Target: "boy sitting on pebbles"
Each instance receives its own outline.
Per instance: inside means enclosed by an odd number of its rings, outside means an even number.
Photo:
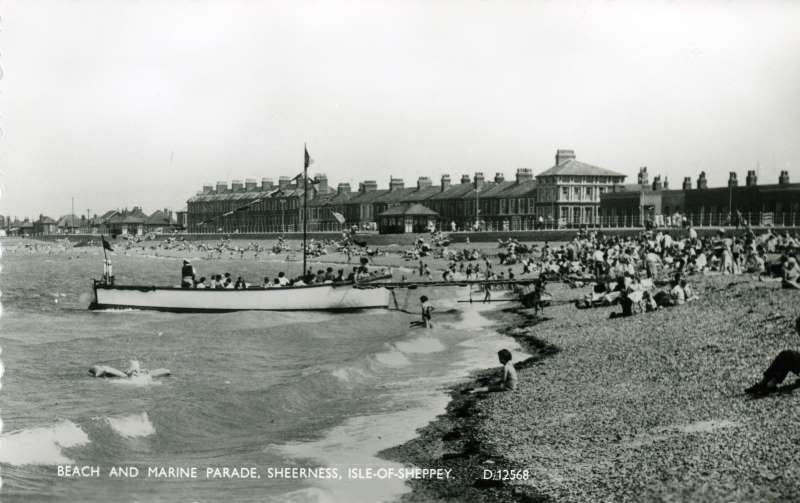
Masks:
[[[506,349],[501,349],[498,353],[498,358],[503,367],[502,376],[500,380],[496,379],[487,386],[464,390],[463,393],[469,393],[471,394],[483,392],[512,391],[517,389],[518,379],[515,367],[511,362],[512,358],[511,352]]]

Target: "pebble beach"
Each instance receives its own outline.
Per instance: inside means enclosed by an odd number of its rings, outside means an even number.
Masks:
[[[453,500],[458,501],[795,501],[800,500],[800,468],[796,456],[800,433],[797,393],[791,373],[780,392],[754,399],[742,391],[756,381],[778,351],[800,347],[800,339],[793,329],[800,306],[800,291],[780,290],[778,285],[745,276],[692,276],[701,299],[687,304],[627,318],[608,319],[614,307],[579,310],[569,303],[547,308],[541,321],[522,309],[497,313],[497,329],[517,339],[532,357],[517,365],[520,379],[517,391],[465,397],[457,386],[447,414],[428,426],[416,440],[384,454],[390,457],[422,465],[439,464],[458,467],[459,479],[450,483],[417,482],[407,501]],[[526,480],[486,481],[479,476],[486,468],[528,470]],[[553,287],[556,299],[578,298],[583,290]]]

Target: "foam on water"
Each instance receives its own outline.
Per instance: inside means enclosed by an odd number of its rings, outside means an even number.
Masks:
[[[80,427],[68,420],[62,420],[54,425],[20,430],[6,434],[0,435],[0,463],[15,465],[46,465],[69,464],[74,462],[63,453],[64,448],[78,447],[89,444],[89,437]]]
[[[443,351],[445,347],[439,339],[431,336],[421,336],[407,341],[400,341],[395,343],[396,348],[403,353],[410,354],[425,354]]]
[[[145,437],[155,433],[155,429],[148,416],[147,411],[142,413],[116,417],[109,417],[105,418],[111,429],[121,436],[127,438]]]
[[[159,386],[163,383],[161,379],[155,379],[147,373],[125,378],[112,378],[107,381],[116,385],[138,387]]]
[[[409,365],[411,363],[406,356],[400,351],[399,351],[395,345],[391,345],[389,349],[386,351],[375,354],[374,359],[381,364],[391,367],[400,367]]]

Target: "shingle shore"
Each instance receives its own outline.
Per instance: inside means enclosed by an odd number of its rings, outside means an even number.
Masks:
[[[628,318],[607,319],[618,307],[578,310],[568,303],[546,309],[546,321],[533,325],[526,311],[498,313],[502,330],[515,337],[535,357],[521,366],[519,390],[477,397],[461,395],[456,386],[448,412],[423,429],[417,439],[383,453],[387,457],[423,466],[453,467],[455,479],[439,482],[414,482],[407,501],[800,501],[800,392],[790,390],[756,400],[742,393],[744,388],[756,381],[774,356],[783,349],[800,347],[800,338],[793,330],[793,321],[800,313],[800,292],[781,289],[748,276],[691,277],[701,298],[689,304]],[[484,469],[497,470],[502,468],[528,470],[528,480],[497,482],[480,480]],[[554,285],[555,298],[577,298],[586,290],[571,290]],[[795,376],[790,375],[785,384],[792,385]]]

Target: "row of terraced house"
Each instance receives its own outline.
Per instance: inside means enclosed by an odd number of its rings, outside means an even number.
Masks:
[[[15,218],[0,216],[0,227],[8,236],[33,236],[81,234],[96,234],[140,236],[149,233],[167,233],[180,229],[176,216],[170,209],[157,210],[148,215],[139,206],[127,209],[110,210],[101,215],[80,215],[68,214],[55,219],[43,214],[35,219],[26,218],[22,220]]]
[[[254,179],[205,185],[201,191],[187,201],[187,230],[192,233],[215,232],[290,232],[302,230],[304,195],[308,197],[307,230],[312,231],[332,231],[352,226],[384,232],[421,232],[434,227],[447,230],[481,229],[486,230],[529,230],[533,228],[597,224],[600,195],[625,181],[624,174],[578,161],[573,150],[558,150],[552,167],[534,176],[532,170],[525,168],[518,169],[513,179],[506,179],[502,172],[487,180],[482,172],[454,181],[449,174],[442,175],[435,186],[430,177],[420,177],[413,186],[407,187],[403,179],[391,177],[387,188],[381,190],[375,180],[362,181],[357,188],[343,182],[331,188],[325,175],[318,175],[311,179],[280,177],[276,186],[270,178],[264,178],[259,185]]]

